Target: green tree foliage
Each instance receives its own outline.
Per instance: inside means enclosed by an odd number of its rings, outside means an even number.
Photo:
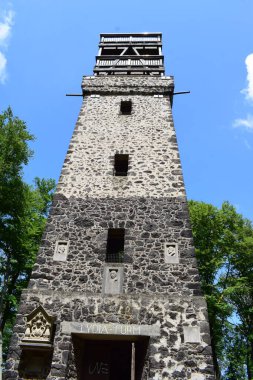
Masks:
[[[202,202],[190,201],[189,207],[194,239],[202,286],[207,301],[210,324],[212,349],[213,348],[216,373],[217,379],[253,379],[253,258],[253,227],[251,222],[236,212],[235,208],[227,202],[223,203],[221,209]]]
[[[28,131],[25,123],[13,115],[10,108],[0,115],[0,331],[3,332],[4,346],[6,347],[11,332],[15,317],[16,312],[22,289],[27,286],[45,224],[48,211],[50,205],[55,184],[53,180],[48,180],[35,178],[34,186],[30,186],[23,181],[23,166],[27,164],[32,153],[27,144],[35,138]]]

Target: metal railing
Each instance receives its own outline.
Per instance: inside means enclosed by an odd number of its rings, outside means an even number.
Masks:
[[[122,263],[124,260],[124,252],[122,251],[118,252],[112,252],[106,253],[106,262],[113,263]]]

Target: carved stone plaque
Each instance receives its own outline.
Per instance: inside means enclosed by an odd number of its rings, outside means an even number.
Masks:
[[[69,241],[62,241],[60,240],[56,242],[55,250],[54,253],[53,260],[58,261],[66,261],[67,259],[68,252],[69,248]]]
[[[166,242],[164,245],[164,253],[165,263],[173,264],[174,263],[179,263],[178,249],[178,245],[175,243],[170,243]]]
[[[103,290],[105,294],[118,294],[122,293],[123,283],[123,267],[117,266],[106,266],[104,269]]]
[[[132,336],[130,335],[137,336],[160,336],[161,332],[160,331],[160,326],[155,324],[151,325],[122,324],[110,323],[98,323],[80,322],[82,323],[71,321],[61,321],[62,332],[65,334],[80,333],[84,334],[103,335],[123,335]]]
[[[191,380],[204,380],[206,379],[205,375],[198,373],[192,373],[191,378]]]
[[[47,343],[51,343],[53,324],[55,318],[48,315],[41,305],[37,308],[33,312],[26,316],[26,326],[25,335],[22,342],[34,342]]]
[[[184,342],[193,343],[200,343],[201,341],[200,334],[200,330],[199,326],[185,326],[183,327],[184,337]]]

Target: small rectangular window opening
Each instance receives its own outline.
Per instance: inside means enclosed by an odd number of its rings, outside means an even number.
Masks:
[[[114,165],[114,175],[117,176],[127,176],[128,170],[129,155],[127,154],[115,154]]]
[[[109,230],[108,228],[107,248],[106,255],[106,262],[117,263],[119,263],[123,262],[124,256],[124,247],[125,233],[125,229],[121,228],[118,229],[114,228],[110,228]]]
[[[120,108],[121,114],[126,115],[130,115],[132,111],[132,101],[130,100],[128,101],[121,101],[121,105]]]

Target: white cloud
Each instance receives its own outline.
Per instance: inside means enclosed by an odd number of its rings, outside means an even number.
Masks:
[[[0,83],[5,83],[6,77],[7,77],[6,70],[7,60],[3,53],[0,52]]]
[[[248,84],[246,89],[242,90],[242,93],[245,94],[246,99],[253,102],[253,52],[246,57],[245,61],[247,72],[247,80]]]
[[[1,20],[0,23],[0,47],[2,47],[1,51],[0,52],[0,83],[5,83],[7,76],[6,65],[7,67],[7,59],[3,51],[7,50],[9,38],[11,34],[11,29],[13,24],[14,16],[14,12],[11,10],[8,11],[2,12],[0,15]]]
[[[14,17],[14,13],[12,10],[8,10],[10,11],[4,13],[1,17],[2,21],[0,21],[0,46],[2,46],[6,47],[11,33],[11,28],[13,24]]]
[[[252,130],[253,132],[253,115],[249,114],[248,113],[247,118],[241,119],[239,118],[234,121],[233,126],[233,127],[238,128],[244,128],[248,130]]]
[[[247,139],[244,139],[244,143],[247,149],[251,150],[252,148]]]

